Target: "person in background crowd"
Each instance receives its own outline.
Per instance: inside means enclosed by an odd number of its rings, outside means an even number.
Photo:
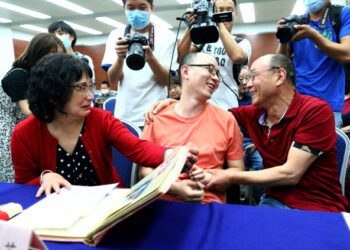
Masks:
[[[167,94],[167,86],[169,79],[169,68],[171,61],[173,48],[176,46],[176,40],[174,35],[170,30],[162,28],[150,22],[154,7],[153,0],[123,0],[124,10],[128,24],[125,30],[119,29],[112,31],[107,41],[105,53],[102,63],[102,68],[108,71],[109,82],[112,84],[118,84],[118,97],[116,101],[115,116],[129,121],[143,129],[144,124],[143,119],[143,114],[153,102],[166,98]],[[130,47],[125,37],[131,39],[136,35],[140,35],[147,39],[148,45],[143,46],[146,62],[143,68],[139,70],[132,70],[126,63],[126,58],[129,52]],[[177,50],[175,50],[172,65],[176,66]]]
[[[181,92],[181,87],[180,83],[174,82],[173,81],[170,85],[169,92],[169,98],[175,99],[176,100],[180,100]]]
[[[298,25],[293,26],[298,32],[291,38],[290,43],[280,43],[277,52],[289,56],[293,54],[293,60],[296,70],[296,88],[301,94],[313,96],[323,99],[329,103],[334,113],[336,127],[342,127],[341,112],[343,108],[344,101],[345,79],[344,69],[342,64],[346,64],[350,62],[350,7],[347,6],[342,9],[341,18],[341,24],[339,36],[338,38],[327,15],[330,2],[329,0],[303,0],[305,6],[308,12],[303,16],[308,19],[308,24]],[[284,26],[283,19],[277,23],[277,30]]]
[[[209,102],[225,110],[234,107],[238,107],[238,84],[236,81],[234,72],[237,65],[244,65],[248,63],[251,53],[251,45],[248,39],[237,40],[231,34],[233,28],[237,17],[237,11],[236,9],[237,5],[236,0],[215,0],[215,6],[216,12],[231,11],[232,13],[232,21],[230,22],[218,23],[217,26],[219,30],[219,40],[215,43],[206,44],[198,47],[192,44],[191,45],[190,31],[188,28],[178,46],[179,54],[178,61],[189,52],[202,51],[211,55],[218,61],[219,69],[223,77],[223,80],[219,87],[215,92]],[[197,16],[193,14],[188,18],[192,24]]]
[[[102,94],[96,97],[96,101],[94,105],[94,107],[103,108],[103,104],[108,98],[116,96],[110,92],[110,85],[108,81],[103,81],[101,84],[101,90],[100,88],[101,93]]]
[[[21,121],[32,114],[28,104],[27,98],[28,82],[29,72],[38,60],[44,56],[50,54],[55,53],[66,52],[62,42],[52,34],[42,33],[34,36],[24,51],[14,62],[10,71],[9,70],[2,80],[2,85],[0,88],[0,167],[0,182],[14,182],[14,170],[11,158],[10,145],[11,135],[16,125]]]
[[[208,203],[214,201],[222,203],[226,203],[226,190],[217,190],[214,188],[207,188],[206,185],[212,178],[212,169],[218,175],[227,175],[231,172],[244,170],[242,136],[239,127],[234,118],[231,114],[207,102],[219,86],[221,77],[216,60],[208,54],[204,53],[189,53],[182,60],[179,67],[179,76],[181,80],[182,90],[182,94],[179,102],[168,107],[155,117],[153,122],[146,126],[141,138],[149,140],[162,145],[173,147],[191,142],[199,147],[198,161],[196,165],[196,170],[189,175],[181,176],[171,187],[165,199],[180,201],[186,201]],[[143,177],[154,171],[150,168],[140,167],[140,176]],[[228,169],[223,170],[223,166],[225,160],[227,161]],[[190,179],[191,175],[197,177],[193,180]]]
[[[48,32],[53,34],[60,38],[64,45],[67,52],[68,53],[73,55],[78,58],[85,60],[89,65],[92,70],[92,81],[96,80],[95,79],[94,74],[94,67],[92,59],[87,55],[82,54],[78,52],[73,51],[74,48],[76,44],[77,39],[77,35],[75,31],[70,25],[63,21],[56,21],[52,23],[51,23],[49,27],[48,28]]]
[[[232,172],[228,175],[215,174],[216,170],[211,170],[214,174],[206,187],[224,191],[233,184],[258,185],[266,187],[260,201],[259,206],[265,206],[279,208],[288,208],[334,212],[349,211],[349,203],[342,194],[337,164],[335,144],[336,138],[334,117],[330,105],[323,100],[313,97],[299,94],[295,87],[295,68],[289,57],[279,54],[270,54],[259,58],[252,64],[247,86],[252,97],[252,105],[235,108],[231,110],[239,125],[246,128],[253,142],[259,151],[263,159],[264,169],[256,171],[238,171]],[[144,117],[150,119],[163,108],[176,100],[167,99],[153,105]]]
[[[53,188],[56,193],[60,193],[60,186],[69,187],[73,184],[80,185],[94,185],[115,183],[120,182],[119,187],[123,187],[123,183],[112,162],[112,145],[120,152],[138,164],[155,167],[168,157],[167,148],[138,138],[134,135],[118,120],[108,111],[91,107],[93,84],[91,80],[92,72],[87,63],[68,54],[58,54],[42,58],[31,71],[28,100],[33,115],[17,125],[12,135],[11,150],[15,173],[15,182],[36,185],[41,185],[37,193],[38,198],[44,191],[48,196]],[[192,146],[188,154],[187,167],[191,168],[197,159],[198,150]]]

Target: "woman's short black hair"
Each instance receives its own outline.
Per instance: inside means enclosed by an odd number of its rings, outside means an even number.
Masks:
[[[44,122],[48,123],[54,120],[55,112],[57,111],[65,114],[64,109],[65,105],[69,100],[73,91],[72,84],[80,80],[84,74],[88,75],[91,79],[92,75],[92,72],[88,64],[84,61],[69,54],[62,53],[42,57],[32,69],[30,73],[28,96],[29,107],[35,117]]]

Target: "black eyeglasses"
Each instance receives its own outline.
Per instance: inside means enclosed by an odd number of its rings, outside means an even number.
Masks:
[[[71,87],[76,90],[79,94],[88,96],[90,92],[93,93],[95,85],[93,84],[95,83],[90,82],[90,84],[82,83],[72,84]]]
[[[221,80],[222,82],[222,75],[221,75],[219,70],[214,68],[216,67],[212,64],[188,64],[187,66],[203,67],[207,67],[207,68],[210,74],[211,73],[213,76],[217,76],[220,82]]]

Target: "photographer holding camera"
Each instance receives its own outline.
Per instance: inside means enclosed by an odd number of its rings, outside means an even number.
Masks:
[[[178,50],[179,55],[177,60],[179,61],[189,52],[201,51],[212,55],[218,63],[220,71],[223,77],[223,81],[221,81],[219,87],[213,95],[209,102],[217,106],[226,110],[233,107],[238,107],[238,83],[234,76],[235,76],[234,69],[237,65],[246,64],[248,63],[251,53],[251,43],[246,39],[241,39],[236,41],[235,37],[231,33],[237,16],[236,5],[236,0],[215,0],[215,12],[232,12],[232,21],[224,22],[218,22],[216,25],[219,32],[219,39],[217,42],[204,44],[197,47],[191,41],[195,42],[195,37],[190,35],[191,29],[189,28],[186,30],[182,39],[179,43]],[[189,22],[193,25],[198,17],[198,13],[194,12],[189,17]],[[238,77],[239,70],[237,70],[237,75]],[[209,0],[201,0],[204,2]]]
[[[124,9],[127,20],[129,24],[125,30],[118,29],[111,32],[106,45],[105,54],[102,63],[102,68],[108,71],[108,77],[111,84],[118,84],[118,97],[116,101],[115,116],[119,118],[123,118],[134,123],[142,129],[144,125],[143,120],[143,114],[153,102],[166,98],[167,94],[167,85],[169,77],[169,67],[171,59],[172,50],[176,41],[172,32],[151,23],[150,18],[154,9],[153,0],[123,0]],[[173,57],[177,59],[177,51]],[[172,63],[175,65],[176,61]]]
[[[278,21],[277,28],[277,37],[281,40],[277,52],[278,53],[293,56],[293,60],[296,70],[296,89],[302,94],[321,98],[328,102],[332,108],[334,114],[336,126],[340,128],[342,124],[341,115],[344,101],[345,79],[344,69],[342,64],[346,64],[350,62],[350,7],[344,7],[341,12],[341,23],[339,37],[332,24],[331,17],[335,7],[331,5],[330,0],[303,0],[305,6],[308,12],[301,17],[289,17]]]

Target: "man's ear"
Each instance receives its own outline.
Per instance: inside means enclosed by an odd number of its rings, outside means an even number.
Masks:
[[[187,79],[189,78],[188,71],[189,67],[187,65],[183,65],[180,70],[181,72],[181,78],[183,79]]]
[[[285,69],[284,68],[280,68],[276,71],[275,75],[276,79],[277,77],[276,86],[279,86],[286,81],[287,75],[287,73]]]

